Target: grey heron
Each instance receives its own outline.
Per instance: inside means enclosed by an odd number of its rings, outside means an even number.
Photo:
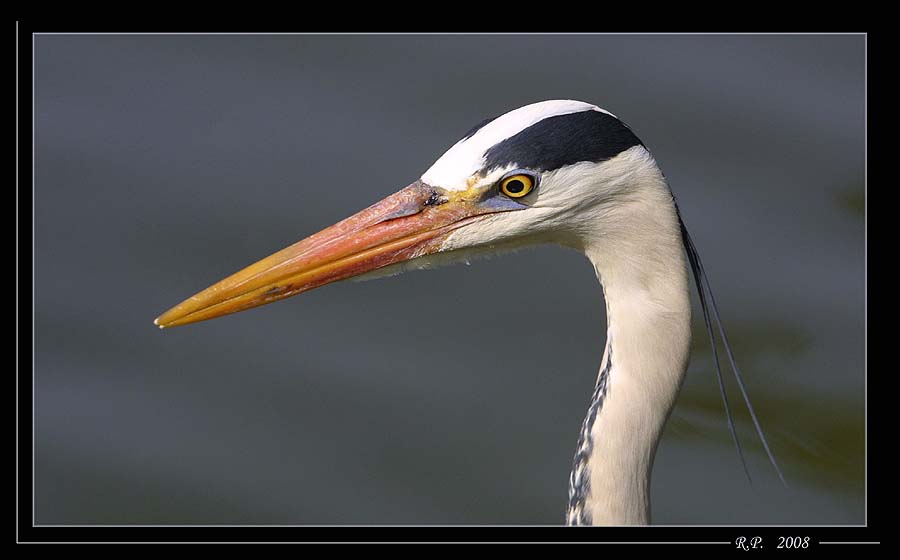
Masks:
[[[687,371],[691,338],[690,267],[700,299],[730,430],[746,470],[726,396],[716,348],[715,321],[742,395],[769,459],[783,480],[750,402],[725,334],[701,261],[684,225],[669,186],[651,154],[630,128],[611,113],[589,103],[570,100],[551,100],[524,106],[476,125],[444,153],[418,180],[379,202],[220,281],[165,312],[154,321],[161,329],[207,320],[280,300],[335,281],[356,277],[388,275],[542,243],[553,243],[579,250],[589,259],[603,288],[607,311],[606,345],[597,381],[579,437],[569,483],[567,524],[647,524],[650,520],[650,477],[657,445]]]

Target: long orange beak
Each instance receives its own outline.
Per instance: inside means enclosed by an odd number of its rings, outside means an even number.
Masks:
[[[449,192],[418,181],[362,211],[243,269],[193,296],[162,314],[154,322],[161,328],[178,326],[219,317],[276,301],[337,281],[349,278],[396,263],[439,251],[443,242],[451,232],[487,214],[514,209],[484,203],[479,200],[485,193],[472,189],[463,193]]]

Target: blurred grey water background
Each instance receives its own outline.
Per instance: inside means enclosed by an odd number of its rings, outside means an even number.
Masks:
[[[414,180],[475,122],[530,102],[565,97],[597,103],[629,123],[660,161],[700,250],[755,404],[792,487],[780,488],[741,408],[738,417],[755,483],[749,486],[727,433],[707,343],[698,320],[691,370],[660,447],[653,476],[653,521],[665,524],[862,524],[864,512],[864,36],[86,36],[40,35],[35,38],[36,512],[37,523],[262,523],[561,524],[574,447],[602,354],[605,325],[602,293],[584,257],[550,246],[481,262],[365,283],[341,283],[239,315],[160,333],[151,322],[161,311],[228,274],[377,200]]]

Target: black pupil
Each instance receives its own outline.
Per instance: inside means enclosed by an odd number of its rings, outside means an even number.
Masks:
[[[513,180],[507,183],[506,188],[509,193],[517,194],[521,192],[525,189],[525,185],[522,181],[517,179],[518,180]]]

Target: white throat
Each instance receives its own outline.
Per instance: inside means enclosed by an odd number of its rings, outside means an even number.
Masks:
[[[629,200],[615,207],[615,216],[607,216],[601,229],[583,236],[581,249],[592,262],[605,293],[608,321],[607,343],[597,387],[585,423],[571,479],[568,523],[614,525],[647,524],[650,519],[649,491],[651,470],[657,444],[682,382],[689,359],[691,312],[687,265],[678,218],[672,196],[659,169],[653,164],[636,175]]]

